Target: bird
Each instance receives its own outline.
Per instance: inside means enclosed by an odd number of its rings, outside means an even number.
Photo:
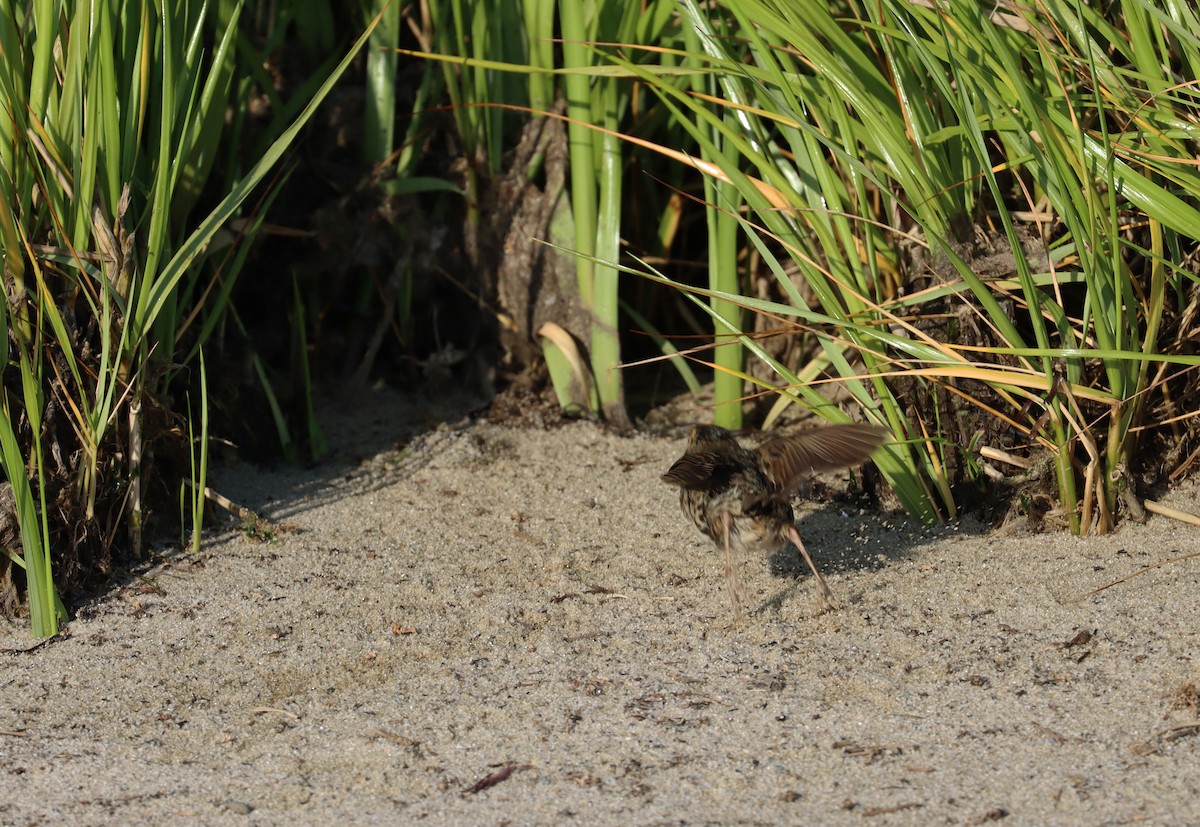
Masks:
[[[725,574],[735,617],[740,617],[744,597],[736,574],[735,555],[753,551],[770,555],[792,541],[815,576],[820,602],[818,614],[837,607],[831,590],[806,549],[797,530],[791,500],[799,484],[810,474],[838,469],[864,462],[889,437],[889,429],[872,424],[852,423],[814,428],[773,438],[754,449],[742,446],[731,431],[715,425],[698,425],[691,428],[685,452],[660,479],[680,488],[680,508],[699,530],[725,551]]]

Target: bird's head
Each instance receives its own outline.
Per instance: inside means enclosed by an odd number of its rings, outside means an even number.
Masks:
[[[736,442],[732,432],[719,426],[711,425],[696,425],[689,431],[687,450],[693,452],[711,450],[720,446]]]

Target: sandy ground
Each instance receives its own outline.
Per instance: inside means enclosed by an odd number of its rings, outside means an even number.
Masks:
[[[280,530],[267,542],[226,527],[199,553],[168,556],[82,609],[60,638],[37,647],[22,624],[0,625],[0,822],[6,825],[61,824],[680,824],[1200,824],[1200,559],[1173,563],[1090,597],[1088,591],[1174,556],[1198,551],[1196,529],[1160,517],[1096,540],[1053,536],[996,537],[967,526],[927,529],[902,519],[820,505],[805,508],[801,528],[844,607],[814,618],[815,590],[795,561],[746,560],[741,579],[760,612],[732,624],[719,553],[678,513],[674,491],[657,479],[682,449],[682,438],[618,437],[583,422],[553,431],[514,430],[487,424],[431,427],[396,398],[378,395],[330,432],[339,446],[335,460],[312,470],[225,469],[214,480],[219,491],[274,520]],[[1175,507],[1200,511],[1194,488],[1173,492]],[[404,452],[396,446],[425,428]]]

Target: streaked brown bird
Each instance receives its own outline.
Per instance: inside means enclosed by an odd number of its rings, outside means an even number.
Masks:
[[[666,482],[680,487],[681,509],[703,533],[724,549],[726,564],[725,572],[735,615],[739,615],[743,596],[737,576],[734,554],[753,551],[771,554],[792,541],[816,577],[822,611],[837,607],[831,591],[804,546],[795,525],[795,515],[790,501],[798,486],[810,474],[834,470],[861,463],[885,441],[890,432],[881,426],[858,423],[820,427],[771,439],[756,449],[742,447],[731,432],[718,426],[700,425],[692,428],[685,453],[661,478]]]

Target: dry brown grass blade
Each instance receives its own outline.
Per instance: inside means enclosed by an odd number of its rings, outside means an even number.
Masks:
[[[537,332],[538,336],[555,346],[569,367],[573,381],[567,385],[563,385],[561,379],[555,381],[555,389],[563,406],[575,405],[580,410],[586,411],[591,409],[591,399],[594,392],[592,375],[587,363],[578,348],[573,337],[557,323],[548,321],[543,323]]]
[[[1187,559],[1200,557],[1200,552],[1193,552],[1187,554],[1174,557],[1145,567],[1124,577],[1120,578],[1080,596],[1071,602],[1077,602],[1100,593],[1110,588],[1127,582],[1140,575]],[[1200,519],[1192,517],[1188,522],[1195,521],[1200,526]],[[1152,510],[1150,501],[1146,501],[1147,510]]]
[[[1200,526],[1200,516],[1177,510],[1150,500],[1143,500],[1142,504],[1146,511],[1194,525]]]

